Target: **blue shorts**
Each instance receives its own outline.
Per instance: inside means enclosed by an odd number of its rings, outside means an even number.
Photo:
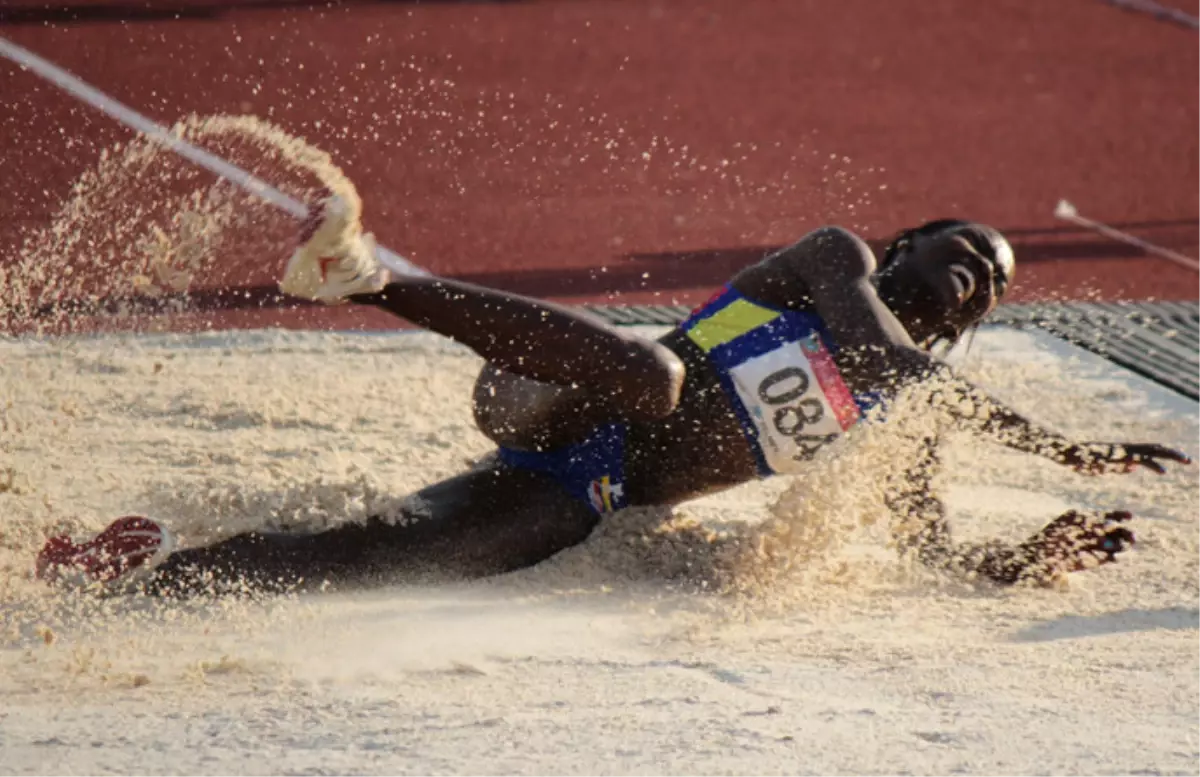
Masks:
[[[504,464],[514,468],[544,473],[557,481],[574,497],[589,505],[599,516],[628,507],[624,484],[625,447],[627,427],[623,424],[608,424],[596,428],[582,441],[558,448],[542,451],[526,451],[503,447],[499,447],[499,457]]]

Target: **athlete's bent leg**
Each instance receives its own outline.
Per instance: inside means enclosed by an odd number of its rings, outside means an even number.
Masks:
[[[652,340],[626,332],[585,312],[549,302],[451,280],[407,275],[395,279],[379,292],[351,296],[353,302],[374,305],[468,346],[495,367],[513,374],[562,387],[582,387],[609,400],[622,416],[631,420],[652,420],[669,414],[677,405],[685,372],[681,360],[666,347]]]
[[[682,386],[683,366],[670,350],[650,340],[624,332],[578,310],[465,283],[419,275],[393,275],[378,261],[372,237],[361,232],[358,203],[332,195],[314,206],[302,229],[301,243],[288,263],[280,287],[286,293],[331,304],[347,301],[374,305],[465,344],[498,369],[530,379],[567,388],[582,388],[605,400],[618,414],[630,420],[659,419],[674,410]]]
[[[145,587],[149,592],[166,595],[186,595],[242,589],[279,590],[342,584],[425,582],[479,578],[532,566],[586,539],[599,519],[588,507],[562,490],[555,482],[537,473],[497,467],[467,473],[423,489],[412,496],[402,514],[306,535],[258,533],[240,535],[208,547],[176,552],[155,570]]]

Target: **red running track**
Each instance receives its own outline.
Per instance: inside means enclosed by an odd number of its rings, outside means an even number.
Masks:
[[[1070,297],[1197,299],[1198,273],[1053,219],[1054,203],[1066,197],[1087,215],[1189,256],[1197,255],[1198,33],[1096,0],[839,0],[572,0],[514,2],[339,2],[315,8],[285,0],[54,3],[8,0],[0,11],[0,34],[57,62],[113,96],[167,124],[188,113],[255,113],[329,150],[356,183],[366,202],[366,220],[382,241],[435,272],[538,295],[575,300],[694,302],[747,262],[823,223],[840,223],[880,242],[902,226],[945,215],[975,217],[1009,232],[1021,264],[1012,300]],[[0,60],[0,262],[12,261],[21,230],[45,225],[77,176],[94,164],[100,148],[128,136],[124,128]],[[390,326],[395,322],[358,311],[215,306],[176,325]],[[260,292],[270,286],[283,259],[230,255],[209,284]],[[1173,4],[1194,13],[1196,2]]]

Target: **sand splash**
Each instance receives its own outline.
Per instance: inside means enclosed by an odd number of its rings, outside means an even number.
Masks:
[[[201,608],[120,601],[45,589],[30,578],[33,553],[52,534],[88,535],[119,514],[154,512],[164,493],[212,496],[222,483],[197,487],[175,476],[183,460],[202,471],[224,446],[207,444],[188,450],[172,447],[173,430],[198,427],[209,434],[293,423],[298,430],[312,429],[311,419],[278,416],[288,399],[282,390],[275,410],[255,414],[228,402],[211,405],[193,393],[222,371],[220,362],[179,384],[175,367],[198,342],[166,338],[149,358],[143,342],[131,334],[79,340],[73,334],[98,330],[136,333],[156,330],[158,314],[187,312],[205,295],[233,293],[215,268],[230,253],[261,265],[261,284],[270,288],[295,240],[296,221],[250,194],[191,165],[151,139],[140,137],[102,152],[94,168],[81,176],[49,226],[26,233],[18,259],[0,269],[0,332],[13,337],[0,340],[0,637],[10,644],[74,644],[58,676],[84,676],[108,682],[115,676],[141,677],[132,669],[121,675],[95,648],[111,638],[162,633],[163,624],[202,626],[215,618],[231,625],[248,616],[247,602],[214,604]],[[228,159],[302,202],[326,190],[340,193],[357,212],[362,205],[352,184],[324,152],[268,123],[251,116],[192,116],[172,127],[175,135]],[[270,504],[245,504],[268,524],[288,525],[277,499]],[[325,505],[327,513],[355,517],[348,488]],[[201,537],[220,536],[221,510],[210,510],[203,516]],[[133,446],[147,456],[139,465],[123,458]],[[164,396],[154,387],[161,379],[181,391]],[[137,428],[148,421],[160,429],[142,436]],[[226,482],[245,482],[239,472]]]
[[[153,139],[140,137],[103,151],[95,167],[81,176],[49,226],[26,234],[18,260],[0,272],[0,328],[9,333],[63,334],[98,327],[112,331],[136,331],[152,327],[151,313],[186,311],[196,294],[235,293],[216,270],[216,258],[232,255],[256,268],[255,277],[269,287],[295,242],[296,220],[249,193],[181,159]],[[341,194],[358,213],[362,204],[353,185],[326,153],[254,116],[193,116],[176,124],[171,132],[240,166],[299,201],[308,202],[325,189]]]
[[[407,493],[459,471],[491,448],[470,422],[469,388],[481,361],[464,349],[427,335],[382,337],[258,332],[238,334],[17,338],[0,341],[0,637],[8,647],[51,648],[61,671],[85,681],[131,685],[163,678],[135,660],[138,655],[164,657],[188,636],[261,628],[268,614],[259,604],[228,601],[199,608],[62,595],[31,580],[32,554],[53,533],[87,534],[119,514],[144,513],[165,519],[193,545],[254,528],[311,531],[390,512]],[[897,559],[884,494],[918,436],[937,418],[897,408],[886,425],[870,428],[800,477],[752,484],[671,510],[629,510],[605,522],[587,542],[534,569],[475,586],[538,598],[623,590],[636,602],[677,596],[723,617],[868,608],[884,594],[932,591],[942,584]],[[238,191],[186,168],[152,143],[137,141],[110,152],[78,183],[54,225],[26,241],[27,252],[3,279],[7,331],[35,334],[75,332],[102,311],[122,329],[148,329],[147,299],[185,309],[198,292],[222,288],[209,263],[217,252],[237,250],[280,257],[262,276],[270,284],[286,254],[294,222]],[[1165,478],[1084,479],[1043,462],[960,440],[950,449],[944,482],[961,535],[1022,539],[1066,507],[1129,507],[1153,519],[1138,529],[1148,553],[1095,578],[1098,589],[1113,593],[1126,585],[1170,604],[1197,592],[1194,474],[1174,472]],[[1135,393],[1113,386],[1045,394],[1067,378],[1060,362],[972,367],[970,372],[1062,431],[1094,439],[1154,439],[1194,447],[1196,427],[1143,412]],[[300,200],[329,187],[361,207],[352,185],[325,154],[252,117],[212,117],[185,121],[177,131],[226,155]],[[189,652],[185,668],[167,662],[178,676],[202,664],[216,671],[240,671],[215,648]],[[10,675],[37,685],[45,671],[27,667]],[[1152,572],[1157,593],[1137,581]]]
[[[292,433],[296,440],[346,426],[349,418],[321,418],[322,408],[339,399],[363,417],[362,400],[346,400],[360,381],[359,366],[329,372],[338,377],[324,397],[307,379],[303,391],[285,388],[299,386],[300,376],[272,376],[274,398],[269,408],[250,409],[227,399],[216,400],[201,389],[206,377],[184,378],[178,368],[212,362],[208,354],[177,352],[168,347],[145,363],[142,344],[121,336],[104,357],[64,338],[13,345],[11,363],[22,363],[3,385],[6,424],[19,431],[8,447],[15,452],[23,435],[36,436],[47,423],[54,427],[60,453],[106,401],[91,392],[98,375],[136,375],[126,400],[110,399],[124,418],[109,418],[109,432],[116,440],[136,440],[134,418],[151,419],[172,430],[156,429],[158,461],[171,461],[173,469],[209,466],[210,473],[181,487],[150,486],[143,497],[116,510],[168,515],[176,528],[199,543],[253,528],[314,530],[387,512],[401,494],[377,480],[378,466],[367,457],[355,463],[338,462],[337,477],[325,471],[292,471],[275,460],[252,462],[221,443],[265,428]],[[103,153],[95,169],[82,176],[51,226],[28,236],[21,258],[2,279],[7,331],[62,335],[97,325],[126,332],[153,329],[156,312],[187,310],[196,294],[223,290],[213,260],[224,253],[279,257],[279,263],[264,262],[263,279],[273,279],[289,245],[293,221],[250,195],[187,164],[150,139],[141,138]],[[842,529],[831,524],[831,516],[854,514],[849,527],[869,524],[846,499],[848,469],[835,460],[831,473],[819,472],[788,494],[807,493],[805,516],[797,515],[796,500],[785,495],[767,525],[748,534],[742,528],[716,532],[691,519],[635,510],[606,530],[638,542],[616,541],[622,552],[643,556],[639,564],[668,579],[682,575],[701,589],[722,591],[743,588],[764,569],[798,568],[831,549]],[[172,129],[181,138],[210,149],[304,202],[322,190],[336,191],[360,214],[362,205],[354,186],[324,152],[253,116],[190,117]],[[73,494],[60,496],[29,458],[14,459],[3,471],[6,492],[13,497],[41,496],[42,520],[5,528],[6,545],[26,555],[51,531],[92,531],[112,516],[79,503]],[[213,448],[191,448],[177,437],[179,428],[208,432]],[[128,496],[134,480],[94,467],[98,479]],[[38,417],[24,388],[42,393],[54,382],[48,414]],[[447,466],[410,482],[414,488],[454,471]],[[237,466],[234,478],[211,475],[217,461]],[[169,398],[150,388],[147,381],[180,391]],[[206,369],[228,372],[225,355]],[[464,452],[464,460],[484,451],[485,443]]]

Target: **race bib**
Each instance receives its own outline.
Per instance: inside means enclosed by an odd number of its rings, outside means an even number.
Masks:
[[[769,467],[777,474],[798,471],[801,465],[855,424],[860,414],[853,397],[843,382],[830,354],[817,334],[813,334],[801,340],[788,343],[761,355],[749,359],[729,369],[729,376],[757,432],[757,440]]]

